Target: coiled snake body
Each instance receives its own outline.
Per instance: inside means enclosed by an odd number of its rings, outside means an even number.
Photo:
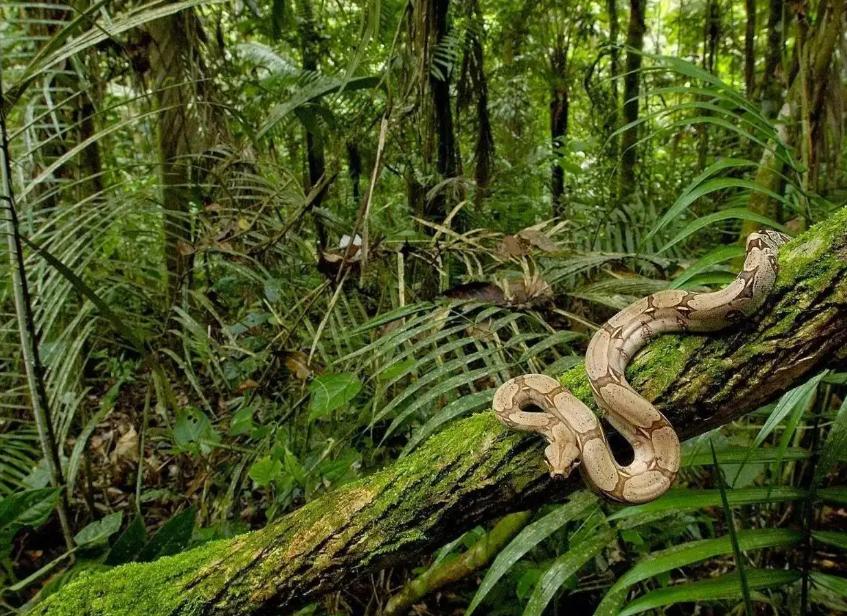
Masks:
[[[776,276],[778,248],[789,238],[775,231],[760,231],[749,236],[746,245],[746,257],[742,272],[724,289],[709,293],[697,293],[681,290],[666,290],[650,295],[619,312],[594,334],[586,351],[585,366],[594,397],[607,420],[632,446],[634,457],[631,463],[621,466],[613,456],[600,423],[593,411],[551,377],[538,374],[526,374],[507,381],[495,393],[493,407],[501,422],[513,429],[540,433],[549,442],[544,454],[553,477],[567,477],[578,464],[586,481],[597,491],[611,499],[626,503],[643,503],[659,497],[670,487],[680,467],[680,446],[677,433],[664,415],[630,386],[625,377],[625,370],[633,355],[659,333],[678,331],[711,332],[725,328],[752,314],[762,303],[773,285]],[[538,407],[542,412],[527,411],[530,406]]]

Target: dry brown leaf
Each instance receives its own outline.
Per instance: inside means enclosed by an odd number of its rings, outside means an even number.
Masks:
[[[559,250],[558,246],[550,237],[538,230],[529,228],[520,231],[517,235],[528,242],[533,246],[541,250],[548,252],[555,252]]]
[[[283,356],[283,362],[285,366],[298,380],[305,381],[312,377],[313,371],[310,367],[308,361],[308,356],[301,351],[286,351]]]
[[[112,454],[112,460],[116,461],[122,458],[132,458],[136,457],[138,449],[138,435],[134,427],[130,426],[128,431],[119,438]]]
[[[519,258],[529,254],[530,245],[529,241],[517,235],[505,235],[499,245],[497,251],[502,257],[509,258]]]

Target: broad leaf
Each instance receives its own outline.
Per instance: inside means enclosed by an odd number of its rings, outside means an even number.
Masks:
[[[119,530],[123,519],[123,512],[117,511],[89,524],[81,530],[74,536],[74,540],[78,546],[82,546],[91,547],[105,542],[115,533]]]
[[[361,381],[352,373],[342,373],[338,374],[327,374],[317,377],[310,383],[309,388],[311,394],[309,418],[314,419],[322,418],[349,403],[358,394],[362,387]]]

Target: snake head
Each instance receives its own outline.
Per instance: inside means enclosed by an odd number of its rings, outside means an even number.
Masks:
[[[747,239],[747,245],[749,250],[751,243],[758,243],[760,247],[769,249],[775,251],[782,245],[788,242],[791,238],[783,233],[776,231],[767,229],[763,229],[749,235]]]
[[[554,479],[563,479],[569,476],[574,469],[579,465],[579,450],[575,443],[571,439],[563,440],[555,439],[545,449],[545,459],[550,475]]]

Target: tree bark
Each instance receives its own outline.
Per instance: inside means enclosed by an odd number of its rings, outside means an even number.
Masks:
[[[429,81],[434,121],[433,126],[437,150],[436,169],[442,180],[459,176],[459,166],[450,99],[450,75],[452,71],[442,64],[435,71],[429,70]],[[431,0],[431,7],[433,51],[436,45],[442,44],[448,32],[448,22],[449,0]],[[431,199],[428,209],[429,214],[440,221],[448,214],[448,200],[443,189]],[[434,62],[433,55],[430,62]]]
[[[563,35],[558,35],[549,56],[551,76],[550,121],[550,128],[553,159],[551,167],[551,207],[553,216],[562,217],[566,216],[564,170],[561,161],[568,131],[569,111],[568,66],[568,47]]]
[[[628,49],[625,62],[623,115],[622,122],[623,126],[628,126],[621,135],[621,154],[619,184],[619,196],[624,199],[629,198],[635,187],[635,168],[637,161],[636,145],[638,138],[638,127],[629,125],[637,120],[639,115],[640,71],[642,63],[643,40],[646,29],[644,14],[645,10],[646,0],[630,0],[630,12],[626,42]]]
[[[542,441],[504,428],[490,411],[457,421],[405,458],[368,477],[342,487],[277,520],[262,530],[215,542],[153,563],[135,564],[72,581],[32,612],[41,615],[122,615],[285,614],[365,574],[398,563],[407,563],[482,521],[563,498],[583,484],[577,473],[563,483],[551,480],[544,467]],[[783,248],[779,256],[780,272],[774,290],[760,313],[730,332],[711,336],[664,336],[647,347],[626,371],[631,383],[666,414],[684,439],[700,434],[755,409],[826,366],[843,365],[847,357],[847,207]],[[575,395],[594,406],[583,366],[567,372],[561,379]]]
[[[479,208],[486,197],[491,176],[492,159],[494,152],[494,141],[488,105],[488,83],[484,68],[484,50],[483,45],[484,19],[478,0],[470,0],[468,8],[468,19],[474,26],[468,30],[469,42],[469,49],[466,56],[465,64],[467,68],[468,80],[476,100],[476,110],[477,132],[474,153],[475,170],[474,175],[476,188],[474,196],[474,205]]]
[[[175,301],[180,286],[190,267],[191,251],[186,249],[191,240],[188,215],[191,198],[191,170],[194,157],[201,149],[199,141],[204,129],[196,114],[198,98],[191,85],[196,82],[197,56],[194,15],[190,10],[161,18],[148,24],[147,29],[150,39],[149,58],[153,92],[158,110],[158,150],[164,233],[164,254],[169,302]]]
[[[803,69],[796,73],[805,75],[804,80],[796,77],[792,80],[777,118],[777,135],[780,142],[791,146],[797,131],[789,130],[804,115],[808,118],[816,118],[821,116],[824,101],[822,95],[830,74],[830,68],[838,39],[843,31],[845,12],[845,0],[832,0],[821,4],[813,35],[807,41],[800,53],[799,62],[804,64]],[[777,143],[771,143],[763,151],[755,178],[756,184],[768,191],[779,193],[784,179],[784,162],[777,154]],[[754,191],[751,195],[748,206],[751,211],[774,218],[778,218],[778,204],[764,192]],[[755,229],[755,224],[746,220],[741,229],[741,240]],[[808,103],[805,109],[803,103],[804,97]],[[807,84],[813,84],[810,89]]]
[[[763,113],[770,118],[775,118],[781,106],[782,92],[785,85],[784,80],[780,76],[780,69],[782,62],[784,31],[788,24],[784,14],[784,0],[770,0],[767,27],[767,34],[764,66],[760,88]]]
[[[302,66],[305,71],[314,72],[318,70],[318,60],[320,52],[320,41],[315,21],[311,0],[300,0],[298,17],[300,42],[302,59]],[[307,175],[305,183],[305,193],[308,194],[324,175],[326,170],[326,162],[323,138],[311,127],[304,123],[306,158],[307,156]],[[315,224],[319,247],[321,251],[326,249],[328,240],[325,228],[320,218],[316,215]],[[313,208],[319,208],[326,194],[326,187],[316,196]]]
[[[745,91],[748,98],[753,99],[755,88],[755,45],[756,23],[757,19],[756,10],[756,0],[745,0],[746,21],[745,26],[744,57],[744,65]]]
[[[620,76],[618,37],[619,37],[619,22],[617,6],[617,0],[607,0],[607,9],[609,26],[610,63],[609,67],[610,77],[610,93],[611,97],[610,112],[607,121],[608,133],[614,132],[618,128],[619,105],[618,81]],[[618,161],[618,137],[615,133],[609,140],[609,153],[612,161]]]
[[[415,64],[421,74],[418,78],[418,103],[420,118],[424,173],[434,179],[422,187],[426,196],[423,203],[423,216],[442,223],[449,212],[454,201],[450,194],[456,188],[443,185],[434,190],[438,184],[459,176],[461,167],[455,135],[450,89],[453,66],[445,60],[445,53],[437,48],[444,44],[449,31],[449,0],[419,0],[414,2],[410,25],[412,43],[416,53]]]

